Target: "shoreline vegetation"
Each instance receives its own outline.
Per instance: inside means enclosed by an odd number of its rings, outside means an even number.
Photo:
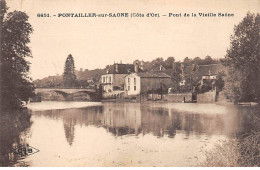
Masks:
[[[211,150],[205,152],[206,160],[203,162],[199,163],[198,167],[199,166],[214,167],[259,167],[260,165],[260,130],[252,132],[251,132],[242,136],[243,137],[235,137],[226,141],[222,141],[224,142],[220,145],[217,145]]]
[[[215,145],[213,149],[204,152],[205,157],[206,157],[205,161],[198,163],[198,166],[215,167],[260,167],[260,113],[256,111],[259,105],[255,105],[251,107],[251,111],[248,113],[248,117],[251,123],[246,125],[251,130],[247,131],[240,131],[234,136],[231,139],[223,141],[222,144]],[[237,106],[243,109],[249,106]]]

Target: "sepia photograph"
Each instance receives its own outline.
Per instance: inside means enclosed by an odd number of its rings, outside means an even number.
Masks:
[[[0,167],[190,167],[260,167],[260,0],[117,0],[0,0],[0,50]]]

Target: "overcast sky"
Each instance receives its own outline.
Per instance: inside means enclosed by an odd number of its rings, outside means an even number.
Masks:
[[[31,36],[31,44],[29,45],[32,49],[33,59],[30,59],[31,65],[31,75],[33,79],[42,78],[51,75],[62,74],[66,58],[70,53],[74,57],[76,69],[88,69],[103,68],[107,65],[116,62],[131,63],[136,59],[150,61],[158,57],[166,58],[172,55],[177,60],[182,60],[187,56],[193,58],[197,56],[202,57],[209,55],[215,58],[223,58],[230,43],[230,36],[233,32],[234,25],[237,25],[241,21],[248,11],[256,13],[260,11],[260,0],[171,0],[133,0],[129,1],[123,0],[7,0],[7,4],[10,8],[9,12],[15,9],[24,11],[30,16],[29,21],[35,30]],[[153,18],[60,18],[56,17],[44,18],[37,17],[37,13],[48,13],[52,15],[71,12],[78,13],[87,13],[91,12],[100,13],[112,13],[125,12],[130,13],[134,12],[139,13],[144,13],[153,12],[167,15],[169,13],[218,13],[233,13],[235,17],[207,17],[171,18],[167,17]]]

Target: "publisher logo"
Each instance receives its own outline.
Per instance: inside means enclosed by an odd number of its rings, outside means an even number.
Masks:
[[[35,148],[28,145],[28,144],[26,145],[20,145],[14,149],[13,150],[14,153],[17,154],[22,157],[25,157],[36,153],[40,151],[39,150]]]

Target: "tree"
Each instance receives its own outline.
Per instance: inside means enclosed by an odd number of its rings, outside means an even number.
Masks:
[[[173,57],[168,57],[165,61],[165,68],[168,69],[173,69],[173,64],[175,60],[175,58]]]
[[[75,70],[74,59],[70,53],[67,58],[65,64],[63,77],[64,81],[65,88],[66,87],[70,88],[75,86],[76,84],[76,79]]]
[[[0,64],[1,76],[0,82],[1,88],[1,94],[0,105],[2,110],[11,109],[16,109],[22,106],[22,101],[28,101],[30,96],[31,98],[34,94],[34,87],[31,79],[28,74],[30,68],[29,63],[26,59],[28,57],[32,57],[30,48],[26,45],[30,42],[30,35],[33,31],[32,27],[28,21],[28,16],[25,12],[15,11],[7,13],[7,9],[6,2],[3,0],[0,1],[1,9],[1,60]]]
[[[207,55],[204,60],[203,65],[207,65],[215,63],[214,62],[214,60],[210,57],[212,56]]]
[[[185,57],[183,61],[184,64],[186,65],[190,65],[192,61],[193,60],[188,57]]]
[[[248,12],[246,16],[234,29],[234,35],[231,36],[231,40],[230,47],[227,52],[224,63],[227,68],[227,75],[225,79],[225,93],[227,98],[235,102],[242,101],[260,101],[260,39],[260,17],[259,13],[256,15]]]

